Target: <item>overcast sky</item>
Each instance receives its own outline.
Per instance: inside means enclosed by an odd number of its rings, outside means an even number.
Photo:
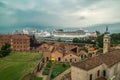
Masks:
[[[79,27],[90,26],[96,24],[116,23],[120,22],[120,0],[0,0],[0,26],[4,26],[18,24],[23,24],[32,23],[49,26],[58,26],[75,27]]]

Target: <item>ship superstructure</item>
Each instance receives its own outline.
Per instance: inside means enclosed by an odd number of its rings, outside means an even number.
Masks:
[[[76,30],[72,31],[68,30],[69,31],[65,31],[62,29],[58,29],[51,32],[46,31],[42,31],[41,29],[41,31],[37,31],[34,29],[30,30],[32,31],[24,29],[22,31],[18,31],[18,30],[13,33],[16,34],[24,34],[33,35],[37,38],[49,38],[47,37],[51,38],[49,37],[54,38],[64,38],[65,40],[65,38],[69,39],[78,38],[82,38],[93,37],[97,37],[97,36],[96,32],[91,32],[83,30]]]
[[[71,38],[82,38],[91,36],[96,37],[96,33],[94,32],[90,32],[83,30],[69,31],[65,31],[61,29],[60,29],[53,31],[52,35],[55,37],[59,37],[64,38],[64,37]]]

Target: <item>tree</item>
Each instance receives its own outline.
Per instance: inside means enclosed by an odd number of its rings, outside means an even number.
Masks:
[[[73,38],[73,41],[71,42],[75,43],[79,43],[80,40],[77,38]]]
[[[96,31],[96,34],[99,36],[101,33],[98,31]]]
[[[96,38],[96,45],[100,47],[101,48],[103,48],[103,38],[104,34],[100,35]]]
[[[86,47],[84,47],[84,51],[88,53],[88,48]]]
[[[58,42],[62,42],[61,38],[58,38],[57,40]]]
[[[113,33],[115,34],[111,34],[111,42],[113,45],[117,45],[120,44],[120,33]]]
[[[10,54],[11,52],[11,47],[10,49],[11,45],[9,43],[5,43],[5,45],[3,45],[0,51],[0,57],[4,57]]]

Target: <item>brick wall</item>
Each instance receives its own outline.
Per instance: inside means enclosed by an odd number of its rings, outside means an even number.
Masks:
[[[13,51],[30,51],[30,36],[26,35],[0,35],[0,48],[6,43],[12,44],[11,45],[12,52]]]

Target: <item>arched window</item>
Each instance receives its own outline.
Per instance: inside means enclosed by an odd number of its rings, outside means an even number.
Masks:
[[[70,58],[70,62],[72,62],[72,58]]]
[[[97,71],[97,75],[99,78],[100,74],[100,70]]]
[[[49,57],[46,57],[46,61],[49,61]]]
[[[106,71],[104,69],[103,71],[103,75],[105,78],[106,75]]]
[[[62,58],[58,57],[58,61],[61,61],[61,59]]]
[[[75,61],[76,63],[76,58]]]
[[[92,74],[90,74],[89,80],[92,80]]]

